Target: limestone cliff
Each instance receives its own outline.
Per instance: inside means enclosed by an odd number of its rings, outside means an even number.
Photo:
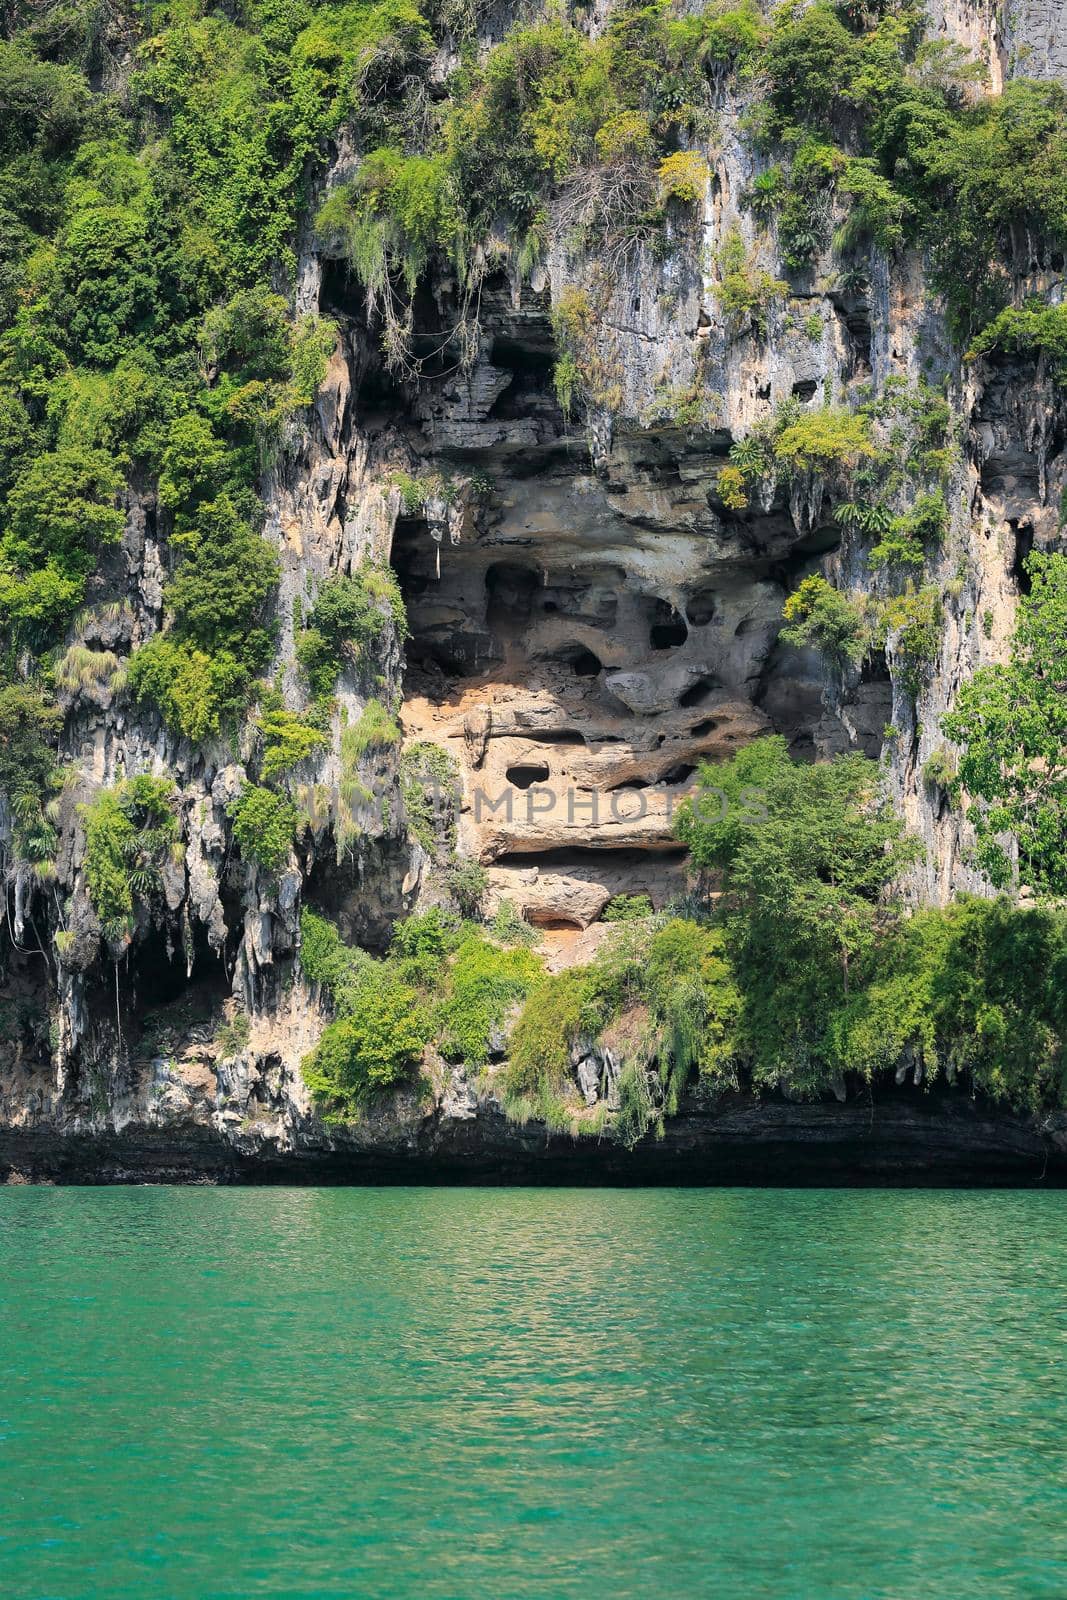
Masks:
[[[416,1152],[448,1151],[452,1171],[516,1159],[531,1173],[541,1134],[505,1125],[489,1078],[431,1055],[424,1080],[347,1129],[323,1125],[299,1072],[323,1025],[322,997],[305,983],[298,960],[302,904],[328,911],[352,942],[381,951],[398,916],[448,898],[452,850],[487,869],[486,911],[507,900],[538,930],[550,968],[595,950],[610,897],[643,892],[659,907],[687,892],[687,862],[670,824],[700,762],[722,758],[764,730],[782,733],[805,760],[855,748],[882,760],[891,796],[924,847],[907,887],[918,902],[989,887],[970,864],[966,818],[929,774],[957,688],[980,664],[1005,658],[1027,552],[1062,548],[1059,505],[1067,486],[1064,401],[1042,359],[999,355],[967,363],[920,254],[867,245],[862,270],[843,276],[831,242],[847,211],[840,197],[804,270],[785,264],[775,226],[746,201],[769,162],[748,134],[753,90],[723,74],[706,136],[692,147],[709,171],[699,203],[671,211],[666,240],[641,240],[609,259],[574,248],[562,228],[529,274],[507,259],[485,269],[463,359],[434,340],[461,317],[456,283],[431,264],[418,291],[412,335],[420,376],[387,369],[367,297],[343,254],[305,222],[298,241],[295,310],[331,319],[337,340],[313,402],[294,414],[261,474],[267,537],[280,559],[273,675],[291,711],[307,704],[294,639],[324,580],[374,562],[391,564],[406,602],[409,638],[390,630],[369,675],[350,663],[337,681],[326,742],[298,767],[295,794],[308,820],[280,874],[238,859],[231,807],[249,773],[253,734],[195,744],[171,732],[152,708],[98,678],[62,687],[64,780],[54,881],[9,856],[0,1102],[5,1160],[15,1169],[61,1171],[65,1147],[91,1175],[96,1151],[107,1172],[249,1172],[361,1153],[380,1171]],[[870,563],[871,538],[831,517],[832,484],[817,471],[765,479],[740,507],[719,488],[732,449],[787,403],[814,409],[919,390],[947,395],[947,530],[924,576],[941,597],[937,654],[916,668],[893,627],[863,665],[840,670],[779,638],[784,602],[808,573],[823,572],[854,594],[889,595],[887,574]],[[127,941],[107,939],[85,877],[85,804],[101,789],[140,773],[169,774],[177,785],[181,841],[164,866],[162,903],[141,909]],[[123,658],[164,625],[163,578],[174,561],[152,485],[126,491],[125,528],[76,643]],[[1067,12],[1053,0],[927,2],[929,28],[984,61],[995,91],[1015,76],[1067,76]],[[403,744],[362,753],[355,780],[342,741],[372,697],[398,702]],[[1011,294],[1062,296],[1063,260],[1020,241]],[[729,253],[779,287],[757,311],[725,308]],[[362,153],[342,134],[315,183],[318,202],[358,171]],[[566,347],[580,375],[584,402],[565,416],[552,373]],[[414,827],[412,787],[431,794],[428,826]],[[509,19],[496,11],[481,28],[480,45],[500,37]],[[701,1140],[699,1102],[674,1139]],[[1037,1160],[1050,1138],[1026,1132],[1018,1149]],[[418,765],[427,745],[451,757],[432,772]],[[908,427],[887,403],[880,438]],[[453,61],[442,46],[434,73],[442,84]],[[744,1118],[726,1139],[760,1138]],[[356,780],[362,799],[337,799]]]

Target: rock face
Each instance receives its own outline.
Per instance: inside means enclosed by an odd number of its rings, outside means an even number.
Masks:
[[[722,93],[706,205],[657,258],[638,247],[611,274],[557,251],[527,284],[487,277],[472,365],[415,387],[387,380],[361,301],[340,264],[303,248],[297,306],[333,317],[341,331],[325,381],[266,474],[267,532],[281,559],[276,670],[290,706],[301,704],[293,636],[302,597],[369,560],[392,562],[407,604],[411,638],[378,663],[384,696],[399,695],[405,744],[442,746],[458,771],[458,849],[487,867],[490,910],[505,900],[548,935],[589,930],[615,894],[647,894],[657,907],[685,889],[686,871],[670,822],[698,767],[773,729],[806,759],[855,747],[882,758],[895,799],[926,848],[910,887],[917,901],[985,887],[965,864],[966,825],[922,775],[960,682],[980,664],[1005,657],[1025,552],[1054,545],[1067,470],[1063,406],[1031,364],[964,369],[918,259],[872,256],[869,280],[845,293],[826,257],[756,325],[739,328],[724,313],[708,263],[735,229],[758,264],[780,277],[773,241],[740,203],[759,166],[739,128],[745,104]],[[233,861],[229,808],[244,778],[246,752],[178,743],[153,716],[95,685],[68,692],[64,751],[76,772],[62,799],[59,880],[73,904],[60,954],[48,951],[35,887],[17,874],[5,909],[12,942],[0,1074],[1,1166],[40,1173],[231,1176],[402,1172],[423,1156],[437,1171],[536,1171],[543,1134],[506,1128],[494,1100],[445,1068],[344,1136],[322,1128],[298,1070],[323,1025],[317,996],[305,989],[297,961],[300,904],[324,906],[352,939],[381,948],[396,917],[434,896],[428,853],[408,832],[393,752],[361,769],[368,795],[351,849],[337,848],[342,728],[360,715],[366,695],[342,674],[328,749],[308,763],[304,797],[314,825],[300,858],[275,880]],[[731,447],[786,399],[814,407],[921,377],[950,394],[955,444],[949,528],[934,576],[947,598],[939,656],[914,690],[890,639],[884,661],[841,682],[814,656],[779,641],[783,603],[805,574],[822,570],[874,593],[880,582],[859,546],[830,521],[819,483],[779,485],[743,512],[724,504],[716,484]],[[81,804],[101,787],[138,772],[171,773],[180,789],[182,852],[166,870],[166,921],[140,927],[116,963],[87,900]],[[555,1144],[550,1166],[565,1175],[669,1172],[680,1150],[695,1173],[709,1148],[724,1175],[771,1173],[783,1147],[805,1154],[841,1138],[840,1175],[865,1163],[859,1122],[850,1108],[686,1112],[655,1161]],[[1067,76],[1067,11],[1058,0],[928,0],[933,26],[988,61],[997,85],[1013,74]],[[578,426],[564,418],[553,388],[553,306],[575,289],[597,298],[597,359],[612,378],[613,406]],[[87,644],[128,650],[161,627],[164,564],[152,503],[131,499],[119,561],[125,599]],[[934,1145],[1004,1153],[1005,1166],[1035,1171],[1061,1135],[902,1112],[876,1169],[885,1175]],[[451,485],[412,509],[396,484],[400,475]],[[748,1140],[761,1152],[748,1168],[726,1153]],[[586,1061],[577,1068],[583,1091],[596,1089]],[[1036,266],[1029,287],[1051,286]]]

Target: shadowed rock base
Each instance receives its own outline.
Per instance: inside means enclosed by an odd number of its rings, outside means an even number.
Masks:
[[[848,1186],[1063,1186],[1067,1180],[1067,1117],[1034,1119],[1002,1114],[951,1097],[798,1105],[733,1096],[711,1108],[692,1105],[668,1123],[661,1139],[649,1134],[631,1151],[612,1141],[548,1135],[540,1123],[519,1127],[496,1114],[458,1123],[433,1117],[395,1139],[362,1144],[346,1132],[286,1150],[268,1142],[229,1142],[203,1126],[160,1130],[132,1123],[120,1132],[60,1134],[46,1127],[0,1133],[0,1177],[9,1182],[79,1183],[356,1184],[389,1183],[472,1184]]]

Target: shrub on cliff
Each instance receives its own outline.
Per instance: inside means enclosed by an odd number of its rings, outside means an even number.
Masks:
[[[1009,663],[983,667],[959,689],[953,711],[941,721],[946,735],[963,746],[958,772],[960,783],[977,800],[967,813],[977,835],[978,863],[996,885],[1005,887],[1014,877],[1007,835],[1018,841],[1020,879],[1041,893],[1067,895],[1067,556],[1033,554],[1026,563],[1033,589],[1021,599]]]
[[[137,904],[151,904],[160,892],[162,867],[178,836],[174,786],[171,779],[142,774],[100,791],[85,809],[85,874],[90,900],[108,938],[117,938],[128,928]]]
[[[36,456],[16,480],[9,494],[0,546],[0,618],[17,637],[38,641],[73,613],[84,598],[87,580],[104,548],[120,540],[126,518],[116,503],[124,482],[120,463],[101,450],[69,446]]]
[[[288,798],[271,790],[251,784],[245,784],[236,800],[230,806],[234,837],[244,860],[255,863],[271,874],[278,874],[289,861],[297,819],[296,808]]]
[[[441,1054],[478,1067],[489,1058],[492,1036],[503,1028],[510,1008],[523,999],[542,970],[540,959],[522,945],[505,949],[478,933],[469,932],[459,944],[449,970],[447,997],[438,1009],[436,1024]]]
[[[62,725],[62,714],[37,683],[15,680],[0,687],[0,789],[10,806],[16,856],[39,863],[50,861],[56,845],[56,833],[45,809],[60,779],[51,745]]]
[[[921,911],[892,930],[868,964],[857,989],[831,1016],[829,1032],[832,1052],[841,1069],[867,1078],[908,1065],[926,1082],[968,1076],[975,1090],[992,1100],[1035,1111],[1047,1103],[1062,1103],[1067,1035],[1067,916],[1051,910],[1019,910],[1009,902],[969,898],[948,907]]]
[[[400,639],[406,634],[406,616],[396,577],[389,568],[369,565],[350,575],[330,578],[322,585],[308,618],[308,625],[297,638],[296,653],[315,697],[322,699],[332,695],[338,675],[346,664],[357,667],[366,663],[375,649],[383,642],[390,625]]]
[[[236,721],[245,708],[254,673],[269,661],[273,642],[271,629],[265,624],[266,604],[278,578],[278,559],[269,545],[244,519],[231,498],[225,494],[202,505],[173,540],[183,557],[165,595],[175,614],[172,628],[148,641],[131,659],[129,682],[135,696],[153,701],[174,730],[195,741],[218,733],[225,724]]]
[[[326,1027],[316,1048],[302,1062],[302,1077],[314,1096],[323,1104],[327,1120],[346,1120],[357,1115],[371,1094],[397,1086],[418,1062],[429,1037],[429,1019],[415,990],[396,979],[381,963],[373,984],[364,985],[347,999],[344,1014]]]
[[[856,666],[862,661],[871,645],[870,627],[860,606],[818,574],[813,574],[804,579],[796,590],[786,601],[783,613],[787,626],[781,630],[781,638],[787,643],[817,650],[839,669]]]
[[[716,909],[726,931],[726,945],[741,992],[737,1045],[757,1084],[786,1082],[794,1089],[811,1092],[822,1088],[838,1067],[827,1037],[827,1025],[891,916],[884,905],[884,893],[916,853],[916,841],[906,838],[901,820],[889,813],[881,796],[878,764],[855,754],[808,766],[791,762],[780,742],[759,741],[769,747],[749,814],[723,818],[721,805],[702,817],[700,793],[682,807],[676,827],[700,865],[717,873],[722,893]],[[722,791],[728,798],[742,776],[747,783],[752,757],[731,773],[739,758],[699,771],[705,792]]]

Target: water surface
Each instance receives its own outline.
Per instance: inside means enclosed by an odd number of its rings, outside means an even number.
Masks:
[[[677,1600],[714,1595],[724,1600],[922,1600],[1067,1595],[1067,1194],[1002,1192],[233,1189],[0,1190],[0,1593],[8,1600],[146,1600],[342,1596],[349,1600]]]

